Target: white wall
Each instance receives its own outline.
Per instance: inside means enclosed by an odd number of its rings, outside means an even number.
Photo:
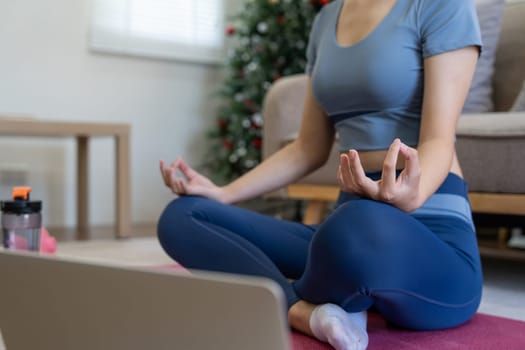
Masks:
[[[89,0],[0,0],[0,114],[27,114],[44,119],[76,121],[103,121],[128,123],[132,126],[131,149],[132,219],[134,223],[155,222],[162,208],[173,196],[163,187],[158,170],[158,159],[172,160],[179,155],[186,157],[191,163],[198,163],[205,148],[205,133],[214,120],[214,106],[217,101],[210,96],[221,84],[221,68],[197,64],[96,54],[88,51],[87,42]],[[76,213],[75,178],[75,143],[71,140],[11,138],[1,137],[0,142],[0,167],[20,166],[29,168],[29,182],[33,187],[33,197],[44,200],[44,224],[48,226],[74,226]],[[101,138],[91,142],[90,180],[91,190],[90,218],[93,225],[105,225],[114,223],[114,171],[113,140]],[[4,199],[10,196],[9,188],[0,184],[0,198]]]

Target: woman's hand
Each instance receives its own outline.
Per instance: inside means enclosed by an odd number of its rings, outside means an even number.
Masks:
[[[420,193],[419,189],[421,172],[419,164],[418,151],[404,144],[397,138],[391,145],[387,153],[383,165],[381,180],[374,181],[366,176],[357,151],[351,150],[346,154],[341,154],[338,172],[338,181],[342,190],[363,197],[388,203],[406,212],[410,212],[422,205]],[[405,167],[397,178],[396,176],[396,166],[399,153],[405,158]]]
[[[160,161],[160,169],[165,185],[175,194],[180,196],[187,195],[196,195],[201,196],[221,202],[225,202],[225,194],[222,188],[216,185],[209,179],[193,169],[182,159],[176,159],[168,168],[163,160]],[[183,177],[177,176],[177,169],[182,173]]]

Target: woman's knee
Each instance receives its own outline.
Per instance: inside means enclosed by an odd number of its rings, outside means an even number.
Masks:
[[[394,238],[391,232],[396,223],[394,216],[403,215],[399,210],[383,203],[369,200],[359,200],[346,203],[340,206],[320,227],[316,235],[316,240],[324,241],[330,246],[342,244],[346,246],[353,246],[360,247],[371,241],[376,242],[387,241],[386,244],[390,243]],[[395,215],[392,215],[392,211],[396,211]]]
[[[358,277],[370,267],[376,266],[388,256],[391,256],[393,250],[399,243],[393,228],[396,224],[382,214],[385,204],[369,201],[359,201],[351,202],[337,209],[321,226],[315,235],[310,247],[311,257],[315,264],[320,264],[328,271],[332,271],[359,279]],[[389,207],[386,211],[398,209]]]
[[[195,196],[182,196],[170,202],[166,207],[159,218],[159,222],[164,221],[171,221],[175,219],[179,220],[185,217],[197,216],[201,214],[205,214],[213,205],[217,205],[218,203],[212,200],[203,197]]]
[[[202,197],[190,196],[183,196],[171,201],[162,212],[158,221],[157,228],[157,235],[160,243],[166,251],[174,249],[176,240],[187,234],[192,234],[190,226],[192,226],[192,218],[199,215],[205,210],[206,203],[211,201],[210,200]]]

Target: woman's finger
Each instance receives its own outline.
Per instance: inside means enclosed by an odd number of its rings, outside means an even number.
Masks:
[[[180,177],[177,176],[177,172],[180,165],[181,160],[182,159],[178,158],[170,164],[170,177],[169,175],[170,182],[172,182]]]
[[[169,169],[170,188],[171,188],[174,193],[178,194],[182,191],[181,190],[179,183],[179,179],[177,178],[176,171],[176,170],[172,165]]]
[[[181,171],[182,173],[188,181],[191,181],[194,177],[198,175],[198,173],[187,164],[183,159],[179,159],[178,167]]]
[[[385,157],[382,170],[382,195],[388,198],[383,198],[387,200],[391,197],[396,181],[396,177],[397,161],[400,147],[401,143],[397,137],[391,145]]]
[[[348,155],[350,164],[350,171],[352,175],[353,184],[359,192],[364,194],[370,197],[375,195],[375,185],[374,181],[367,177],[360,160],[358,152],[355,150],[350,150]]]
[[[352,179],[352,175],[350,171],[350,163],[348,157],[349,156],[345,154],[341,154],[340,157],[340,161],[341,177],[344,184],[345,190],[346,191],[353,191],[354,189],[353,181]]]
[[[187,194],[186,187],[186,183],[181,179],[177,179],[177,184],[178,190],[179,188],[178,194],[181,195]]]
[[[342,177],[341,163],[338,167],[337,178],[340,188],[344,191],[346,191],[346,186]]]
[[[337,177],[340,188],[345,192],[350,192],[351,190],[351,188],[346,180],[345,180],[342,169],[343,166],[340,163],[338,170],[338,175]]]
[[[400,152],[405,159],[405,172],[406,176],[410,179],[419,179],[421,171],[419,162],[419,158],[417,149],[408,146],[403,143],[400,148]]]
[[[170,167],[175,170],[177,170],[179,167],[182,160],[179,158],[178,158],[170,164]]]
[[[162,160],[160,160],[160,171],[164,182],[166,186],[170,187],[170,185],[168,177],[168,170],[165,165],[165,162]]]

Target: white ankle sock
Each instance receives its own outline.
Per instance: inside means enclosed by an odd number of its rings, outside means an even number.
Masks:
[[[314,309],[310,318],[309,323],[312,332],[316,338],[322,341],[327,342],[333,346],[337,350],[365,350],[368,344],[368,335],[366,331],[367,315],[366,311],[355,313],[348,313],[340,307],[334,304],[324,304],[318,306]]]

